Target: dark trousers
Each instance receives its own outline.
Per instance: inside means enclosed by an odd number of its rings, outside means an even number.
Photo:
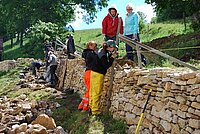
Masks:
[[[134,59],[134,57],[133,48],[127,44],[126,43],[126,48],[127,58],[133,61]],[[141,54],[141,60],[146,66],[147,62],[146,64],[146,60],[144,56],[144,55]],[[138,34],[137,32],[137,41],[140,42],[139,32]],[[131,35],[124,35],[127,37],[132,38],[133,36],[133,34],[129,34]]]
[[[57,65],[51,65],[50,68],[50,77],[51,75],[50,80],[51,85],[55,86],[57,83],[57,79],[58,79],[55,72],[57,68]]]
[[[104,41],[112,40],[116,41],[116,36],[110,37],[106,35],[105,36]]]

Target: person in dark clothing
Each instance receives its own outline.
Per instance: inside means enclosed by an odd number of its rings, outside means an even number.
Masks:
[[[50,42],[48,42],[50,41],[46,39],[44,43],[44,50],[45,56],[45,60],[48,60],[48,53],[51,48],[52,47]]]
[[[45,75],[44,78],[47,82],[50,82],[50,84],[53,88],[57,83],[57,79],[58,79],[55,72],[57,68],[57,58],[53,51],[49,51],[48,55],[49,53],[49,57],[48,64],[49,64]]]
[[[32,70],[32,75],[34,75],[36,77],[37,76],[37,70],[39,70],[42,65],[42,62],[37,62],[37,61],[35,61],[31,63],[31,70]],[[36,69],[37,69],[37,70]]]
[[[89,105],[91,109],[92,113],[92,115],[97,116],[101,113],[100,108],[100,99],[103,86],[104,77],[106,73],[108,68],[111,67],[113,62],[117,55],[115,51],[117,49],[116,42],[113,40],[109,40],[104,43],[103,42],[103,46],[98,52],[98,54],[94,54],[92,58],[93,58],[94,64],[93,62],[92,69],[90,79],[90,88]]]
[[[91,70],[93,66],[93,62],[94,63],[92,59],[93,56],[91,55],[96,55],[96,51],[97,45],[95,41],[91,41],[87,43],[86,47],[87,48],[83,50],[82,56],[85,60],[86,66],[86,70],[84,74],[84,81],[86,88],[86,90],[81,102],[78,107],[79,111],[80,110],[86,111],[89,110],[89,99],[90,83],[90,76]]]
[[[67,46],[67,51],[68,57],[69,59],[73,59],[76,58],[72,55],[70,54],[74,54],[75,50],[76,52],[74,40],[72,35],[71,34],[67,36],[67,40],[68,39],[66,42]]]

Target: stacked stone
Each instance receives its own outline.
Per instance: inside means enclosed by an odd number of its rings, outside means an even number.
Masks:
[[[85,72],[85,68],[84,61],[80,59],[69,59],[67,62],[67,68],[66,75],[64,83],[64,88],[68,88],[68,89],[70,88],[75,90],[75,92],[78,91],[80,91],[81,96],[85,91],[85,88],[83,80],[84,72]]]
[[[149,89],[152,89],[152,95],[150,99],[145,112],[145,116],[141,125],[140,129],[140,133],[172,133],[176,134],[181,133],[187,134],[192,133],[196,134],[200,132],[200,73],[196,72],[186,71],[178,71],[170,69],[156,69],[148,70],[134,69],[129,70],[119,71],[115,75],[113,91],[111,101],[111,106],[110,110],[114,117],[126,120],[126,121],[129,126],[129,133],[134,133],[136,127],[141,113],[147,98]]]
[[[26,98],[26,95],[22,95],[17,98],[14,99],[5,97],[1,97],[0,100],[0,133],[8,133],[13,134],[20,133],[24,132],[32,134],[33,133],[43,133],[41,134],[50,133],[54,133],[59,131],[60,133],[61,134],[65,134],[65,133],[61,127],[56,127],[56,125],[53,118],[47,116],[52,114],[51,110],[55,108],[61,106],[57,103],[55,103],[43,101],[38,102],[36,101],[30,101],[30,100]]]
[[[0,72],[7,72],[9,70],[14,68],[17,64],[18,63],[14,60],[6,60],[1,62],[0,63]]]

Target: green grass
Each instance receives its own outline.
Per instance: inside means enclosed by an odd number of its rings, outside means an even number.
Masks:
[[[76,94],[71,95],[67,95],[67,99],[65,100],[59,100],[58,103],[62,106],[58,108],[53,111],[53,117],[56,121],[57,126],[58,125],[61,125],[63,128],[68,130],[73,134],[87,134],[90,127],[94,127],[95,123],[91,123],[90,120],[91,116],[88,116],[88,112],[80,112],[77,108],[78,105],[81,99],[80,99],[78,94],[74,93]],[[98,121],[96,125],[100,123],[101,124],[103,125],[104,133],[111,133],[120,134],[124,134],[126,130],[126,126],[124,122],[120,120],[113,119],[110,114],[106,114],[102,116],[101,117],[101,121]]]
[[[69,130],[71,134],[87,134],[89,130],[88,130],[91,125],[95,125],[90,123],[89,121],[90,117],[89,117],[87,112],[80,112],[77,108],[81,100],[78,94],[76,93],[75,93],[71,95],[67,95],[66,99],[55,99],[55,98],[51,92],[47,92],[46,90],[32,90],[28,88],[20,88],[20,87],[16,85],[18,83],[19,79],[18,77],[20,72],[24,66],[24,65],[19,66],[21,67],[17,67],[7,72],[0,72],[0,96],[6,96],[10,98],[14,98],[18,97],[22,95],[26,95],[30,100],[37,100],[35,101],[45,100],[51,102],[57,102],[62,106],[53,110],[53,115],[52,115],[57,125],[58,126],[62,126],[65,130]],[[124,122],[119,120],[116,120],[111,117],[111,115],[103,115],[102,118],[103,127],[105,133],[107,133],[124,134],[126,130],[126,126]]]

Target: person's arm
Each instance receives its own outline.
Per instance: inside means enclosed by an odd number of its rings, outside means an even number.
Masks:
[[[136,34],[138,33],[139,25],[139,18],[137,13],[135,13],[134,16],[133,21],[134,19],[134,28],[133,33]]]
[[[121,19],[120,32],[120,34],[123,34],[124,30],[123,25],[123,20]]]
[[[105,17],[102,22],[102,34],[105,35],[107,30],[107,21],[106,17]]]
[[[107,69],[112,66],[112,64],[114,60],[114,58],[113,57],[109,57],[109,58],[108,60],[107,56],[102,56],[102,58],[100,59],[103,66],[103,67]]]

